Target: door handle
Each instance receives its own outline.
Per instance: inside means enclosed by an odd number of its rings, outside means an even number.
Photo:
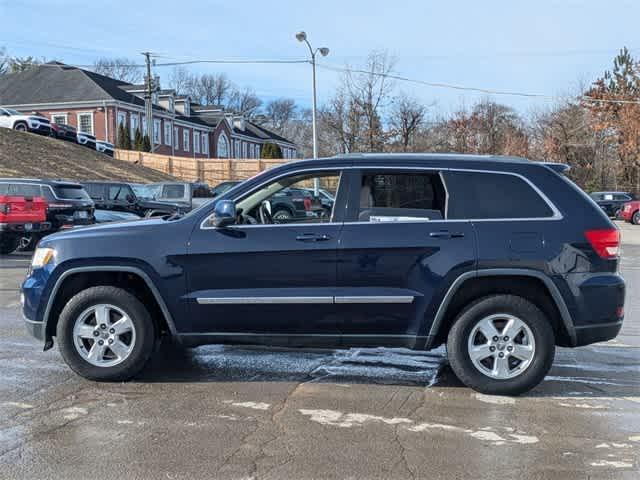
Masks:
[[[297,241],[308,242],[329,241],[331,237],[329,235],[323,234],[322,235],[318,234],[301,234],[303,235],[298,235],[296,238]]]
[[[430,237],[435,238],[447,239],[456,238],[460,238],[464,237],[464,233],[460,232],[438,231],[436,232],[431,232],[429,235]]]

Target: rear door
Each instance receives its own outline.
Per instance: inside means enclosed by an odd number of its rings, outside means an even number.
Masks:
[[[410,170],[373,168],[353,171],[350,186],[350,206],[347,220],[341,234],[338,250],[338,286],[335,299],[340,315],[340,327],[345,344],[396,344],[400,346],[414,346],[417,336],[420,343],[426,340],[427,330],[435,311],[434,300],[443,296],[443,289],[462,273],[475,268],[476,254],[474,230],[469,221],[450,222],[446,219],[448,198],[439,170]]]

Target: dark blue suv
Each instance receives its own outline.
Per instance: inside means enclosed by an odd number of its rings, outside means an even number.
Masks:
[[[625,284],[618,272],[619,232],[597,205],[562,174],[566,166],[490,156],[365,154],[288,163],[265,172],[232,188],[214,201],[184,215],[75,229],[44,238],[38,247],[22,289],[27,328],[50,349],[55,338],[67,364],[80,375],[93,380],[125,380],[140,372],[163,335],[185,346],[214,343],[328,347],[381,346],[428,350],[445,343],[451,367],[466,386],[491,394],[520,394],[540,383],[552,365],[556,345],[574,347],[614,338],[622,327]],[[319,187],[336,197],[331,211],[322,216],[292,218],[286,223],[273,222],[271,201],[285,188],[304,188],[316,192]]]

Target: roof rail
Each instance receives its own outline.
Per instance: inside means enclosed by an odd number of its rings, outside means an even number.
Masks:
[[[535,162],[540,165],[545,166],[549,168],[555,172],[562,174],[566,172],[571,168],[569,165],[561,163],[549,162]]]

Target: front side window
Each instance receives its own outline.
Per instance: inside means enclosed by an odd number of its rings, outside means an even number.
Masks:
[[[299,174],[279,179],[253,192],[247,197],[237,203],[238,208],[247,213],[244,217],[246,223],[255,224],[326,223],[331,222],[333,215],[334,203],[323,203],[320,195],[315,196],[314,191],[316,182],[323,189],[336,193],[340,178],[340,173],[336,171]]]
[[[516,175],[486,172],[476,172],[450,171],[444,173],[446,183],[449,196],[448,209],[448,218],[455,219],[508,219],[531,218],[546,218],[553,217],[554,213],[550,206],[528,182]]]
[[[93,113],[79,113],[78,116],[78,131],[84,133],[93,135],[94,130],[93,121]]]
[[[359,203],[357,222],[416,221],[428,221],[441,220],[445,217],[446,191],[442,183],[440,175],[436,172],[411,172],[401,173],[378,171],[363,171],[360,184]]]

